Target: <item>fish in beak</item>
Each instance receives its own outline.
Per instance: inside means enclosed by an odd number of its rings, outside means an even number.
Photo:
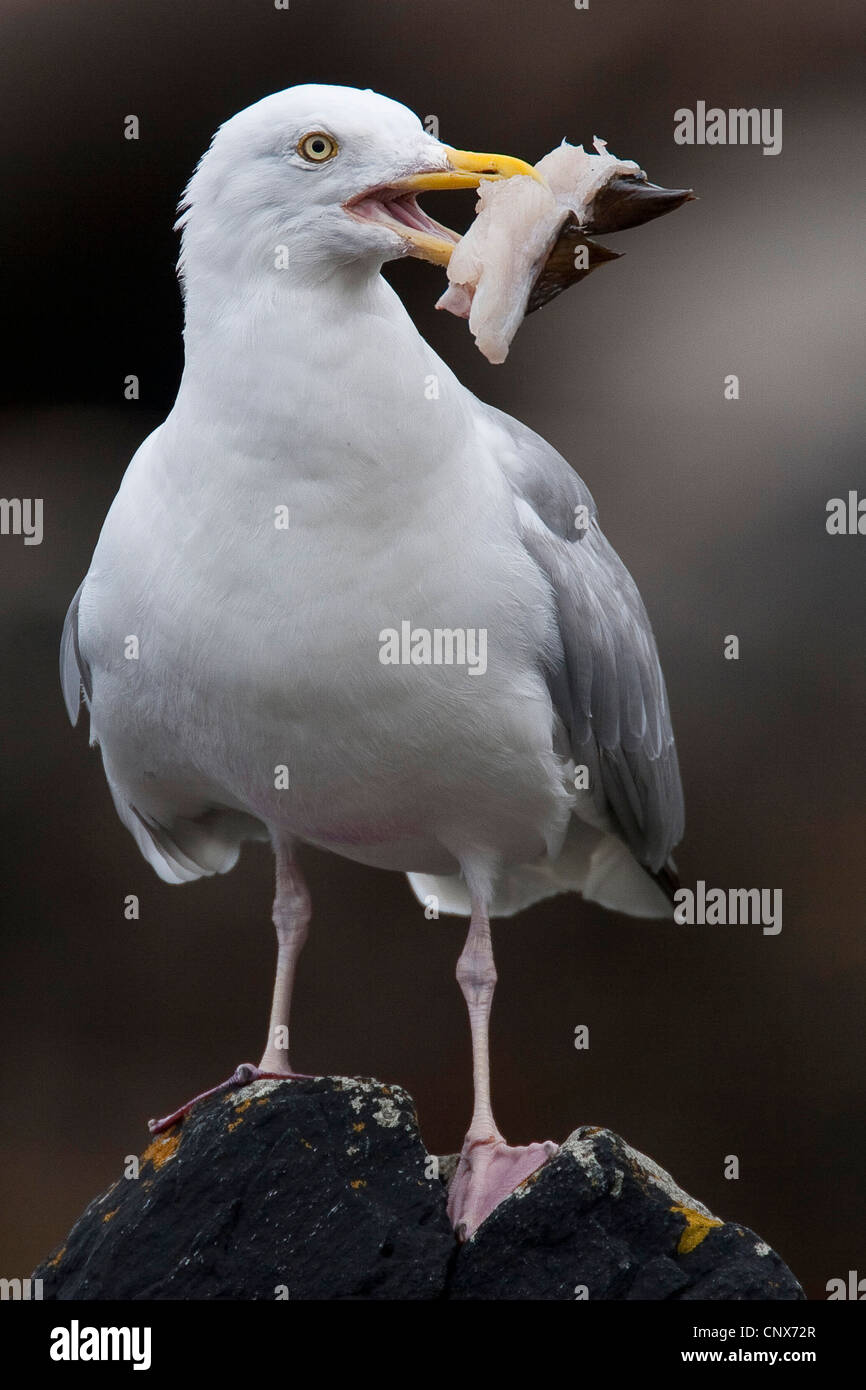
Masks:
[[[493,363],[503,362],[523,317],[620,255],[595,241],[589,234],[614,232],[637,226],[678,207],[695,196],[689,189],[668,190],[651,183],[635,161],[619,159],[608,151],[606,142],[595,136],[593,153],[564,141],[542,158],[531,172],[536,179],[519,178],[507,183],[487,182],[480,188],[476,218],[447,261],[448,287],[436,306],[467,319],[480,351]]]
[[[359,218],[389,226],[409,243],[408,253],[436,264],[447,266],[454,248],[460,240],[460,235],[431,218],[419,207],[416,194],[426,191],[477,188],[482,182],[497,181],[519,175],[527,176],[544,185],[544,177],[530,164],[511,156],[458,150],[444,146],[449,167],[424,170],[364,192],[344,204],[346,211]]]

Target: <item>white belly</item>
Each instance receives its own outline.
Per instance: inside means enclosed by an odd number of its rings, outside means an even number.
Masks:
[[[152,436],[129,471],[99,543],[81,601],[81,647],[93,671],[92,727],[116,795],[169,828],[174,816],[193,817],[214,806],[243,810],[275,832],[325,847],[362,862],[405,871],[453,873],[457,849],[490,851],[507,864],[534,859],[563,832],[569,810],[562,763],[553,750],[554,717],[538,654],[552,613],[546,583],[516,538],[507,484],[471,461],[454,473],[452,489],[410,490],[398,509],[389,495],[325,495],[315,482],[255,481],[230,497],[209,490],[199,475],[187,498],[173,485],[168,506],[164,466]],[[405,625],[431,634],[431,663],[383,664],[381,632]],[[463,631],[470,638],[466,664],[446,664],[448,640],[436,652],[435,630]],[[289,506],[289,529],[274,526],[276,506]],[[481,633],[486,637],[486,670],[478,658]],[[138,657],[129,657],[129,637],[138,639]]]

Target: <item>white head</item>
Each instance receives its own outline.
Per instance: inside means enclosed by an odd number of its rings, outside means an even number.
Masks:
[[[189,290],[195,278],[207,280],[223,300],[264,290],[276,294],[276,273],[295,284],[316,284],[348,264],[359,263],[374,275],[386,260],[413,254],[445,265],[458,237],[418,208],[414,194],[426,188],[476,187],[482,178],[534,172],[516,158],[456,151],[432,136],[408,107],[370,90],[312,84],[293,87],[265,98],[231,118],[218,131],[185,190],[178,226],[184,228],[180,268]]]

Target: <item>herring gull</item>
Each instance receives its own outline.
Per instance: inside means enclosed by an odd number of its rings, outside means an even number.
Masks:
[[[614,910],[650,917],[671,914],[671,851],[682,831],[682,795],[665,687],[649,622],[634,582],[602,533],[590,491],[564,459],[534,431],[476,398],[423,339],[380,271],[384,262],[411,254],[445,266],[459,237],[420,211],[417,192],[536,174],[523,160],[457,150],[437,140],[408,108],[370,90],[304,84],[265,98],[222,125],[187,186],[181,213],[186,362],[175,405],[130,462],[64,626],[60,667],[73,724],[83,695],[117,812],[160,878],[176,884],[232,869],[244,839],[269,839],[275,852],[277,965],[268,1039],[259,1065],[239,1067],[233,1084],[262,1074],[292,1076],[287,1041],[292,987],[311,912],[296,848],[307,843],[362,863],[406,873],[418,898],[471,919],[456,974],[469,1008],[475,1108],[448,1199],[452,1220],[463,1237],[556,1149],[553,1143],[508,1147],[492,1118],[487,1029],[495,980],[489,920],[569,890]]]

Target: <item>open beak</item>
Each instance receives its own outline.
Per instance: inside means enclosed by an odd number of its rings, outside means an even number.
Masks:
[[[444,145],[449,167],[425,170],[364,193],[346,202],[345,209],[356,217],[389,226],[409,243],[409,254],[445,266],[460,238],[458,234],[429,217],[419,206],[416,199],[417,193],[431,190],[477,188],[481,182],[525,175],[545,184],[544,178],[533,166],[515,157],[458,150]]]

